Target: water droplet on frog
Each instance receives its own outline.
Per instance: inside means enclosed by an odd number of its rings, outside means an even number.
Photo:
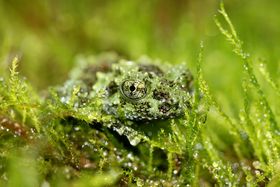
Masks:
[[[75,127],[74,128],[75,131],[80,131],[81,127],[80,129],[80,126],[77,126]]]

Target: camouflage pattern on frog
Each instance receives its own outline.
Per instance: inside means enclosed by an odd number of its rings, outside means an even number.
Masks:
[[[133,127],[142,123],[146,124],[155,121],[162,121],[183,116],[185,111],[191,108],[193,89],[193,78],[190,72],[185,65],[173,65],[163,64],[156,61],[152,61],[147,58],[143,58],[137,61],[122,60],[113,55],[103,55],[91,63],[87,60],[80,63],[71,73],[71,77],[60,90],[61,100],[66,103],[70,100],[70,96],[73,91],[73,87],[79,87],[78,97],[78,101],[75,105],[78,109],[95,102],[95,98],[99,98],[100,106],[100,114],[110,115],[113,120],[107,121],[99,121],[99,123],[116,131],[121,135],[125,135],[132,145],[137,145],[143,139],[148,138],[144,133],[139,136],[139,132]],[[136,137],[143,137],[136,140]]]

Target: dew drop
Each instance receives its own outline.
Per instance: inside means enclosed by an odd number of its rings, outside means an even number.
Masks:
[[[133,160],[134,160],[134,158],[132,154],[133,153],[129,153],[127,156],[128,159]]]
[[[128,167],[131,167],[132,165],[131,161],[130,163],[129,161],[127,164]]]
[[[41,185],[41,187],[50,187],[50,183],[47,181],[43,181]]]
[[[257,176],[261,176],[259,175],[261,174],[259,170],[255,170],[256,177]]]
[[[196,151],[193,155],[194,158],[197,159],[199,155]]]
[[[259,169],[261,164],[260,163],[259,161],[255,161],[251,164],[253,164],[254,168]]]
[[[214,164],[212,164],[214,168],[217,168],[218,167],[218,163],[214,162],[212,163]]]
[[[105,150],[103,153],[103,156],[107,156],[108,154],[107,150],[106,152]]]
[[[175,175],[178,174],[178,170],[173,170],[173,174]]]

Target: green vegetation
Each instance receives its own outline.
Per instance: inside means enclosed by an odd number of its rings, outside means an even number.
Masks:
[[[225,3],[226,11],[223,3],[208,1],[135,1],[61,1],[57,3],[49,1],[41,1],[30,3],[26,1],[0,1],[0,21],[0,76],[0,186],[161,186],[243,186],[280,186],[280,127],[279,110],[280,102],[278,46],[280,22],[278,16],[280,2],[242,1],[236,0]],[[170,120],[165,128],[159,131],[152,140],[135,147],[126,144],[109,129],[102,127],[95,128],[91,121],[100,122],[111,120],[109,116],[100,114],[96,108],[100,107],[97,99],[91,106],[76,110],[73,106],[78,88],[74,88],[69,104],[63,104],[51,87],[63,84],[75,61],[85,57],[91,57],[105,51],[113,51],[128,59],[136,59],[142,55],[158,58],[174,63],[187,62],[195,77],[195,96],[192,109],[187,111],[184,119]],[[200,113],[201,110],[207,113],[207,120],[203,124]]]

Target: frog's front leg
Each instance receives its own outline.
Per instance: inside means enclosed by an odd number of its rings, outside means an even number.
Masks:
[[[109,122],[102,124],[106,127],[111,129],[119,134],[119,135],[127,137],[128,140],[132,146],[136,146],[137,145],[142,141],[147,141],[150,139],[143,133],[136,130],[132,127],[133,122],[131,121],[123,121],[116,119],[112,122],[108,123]]]

